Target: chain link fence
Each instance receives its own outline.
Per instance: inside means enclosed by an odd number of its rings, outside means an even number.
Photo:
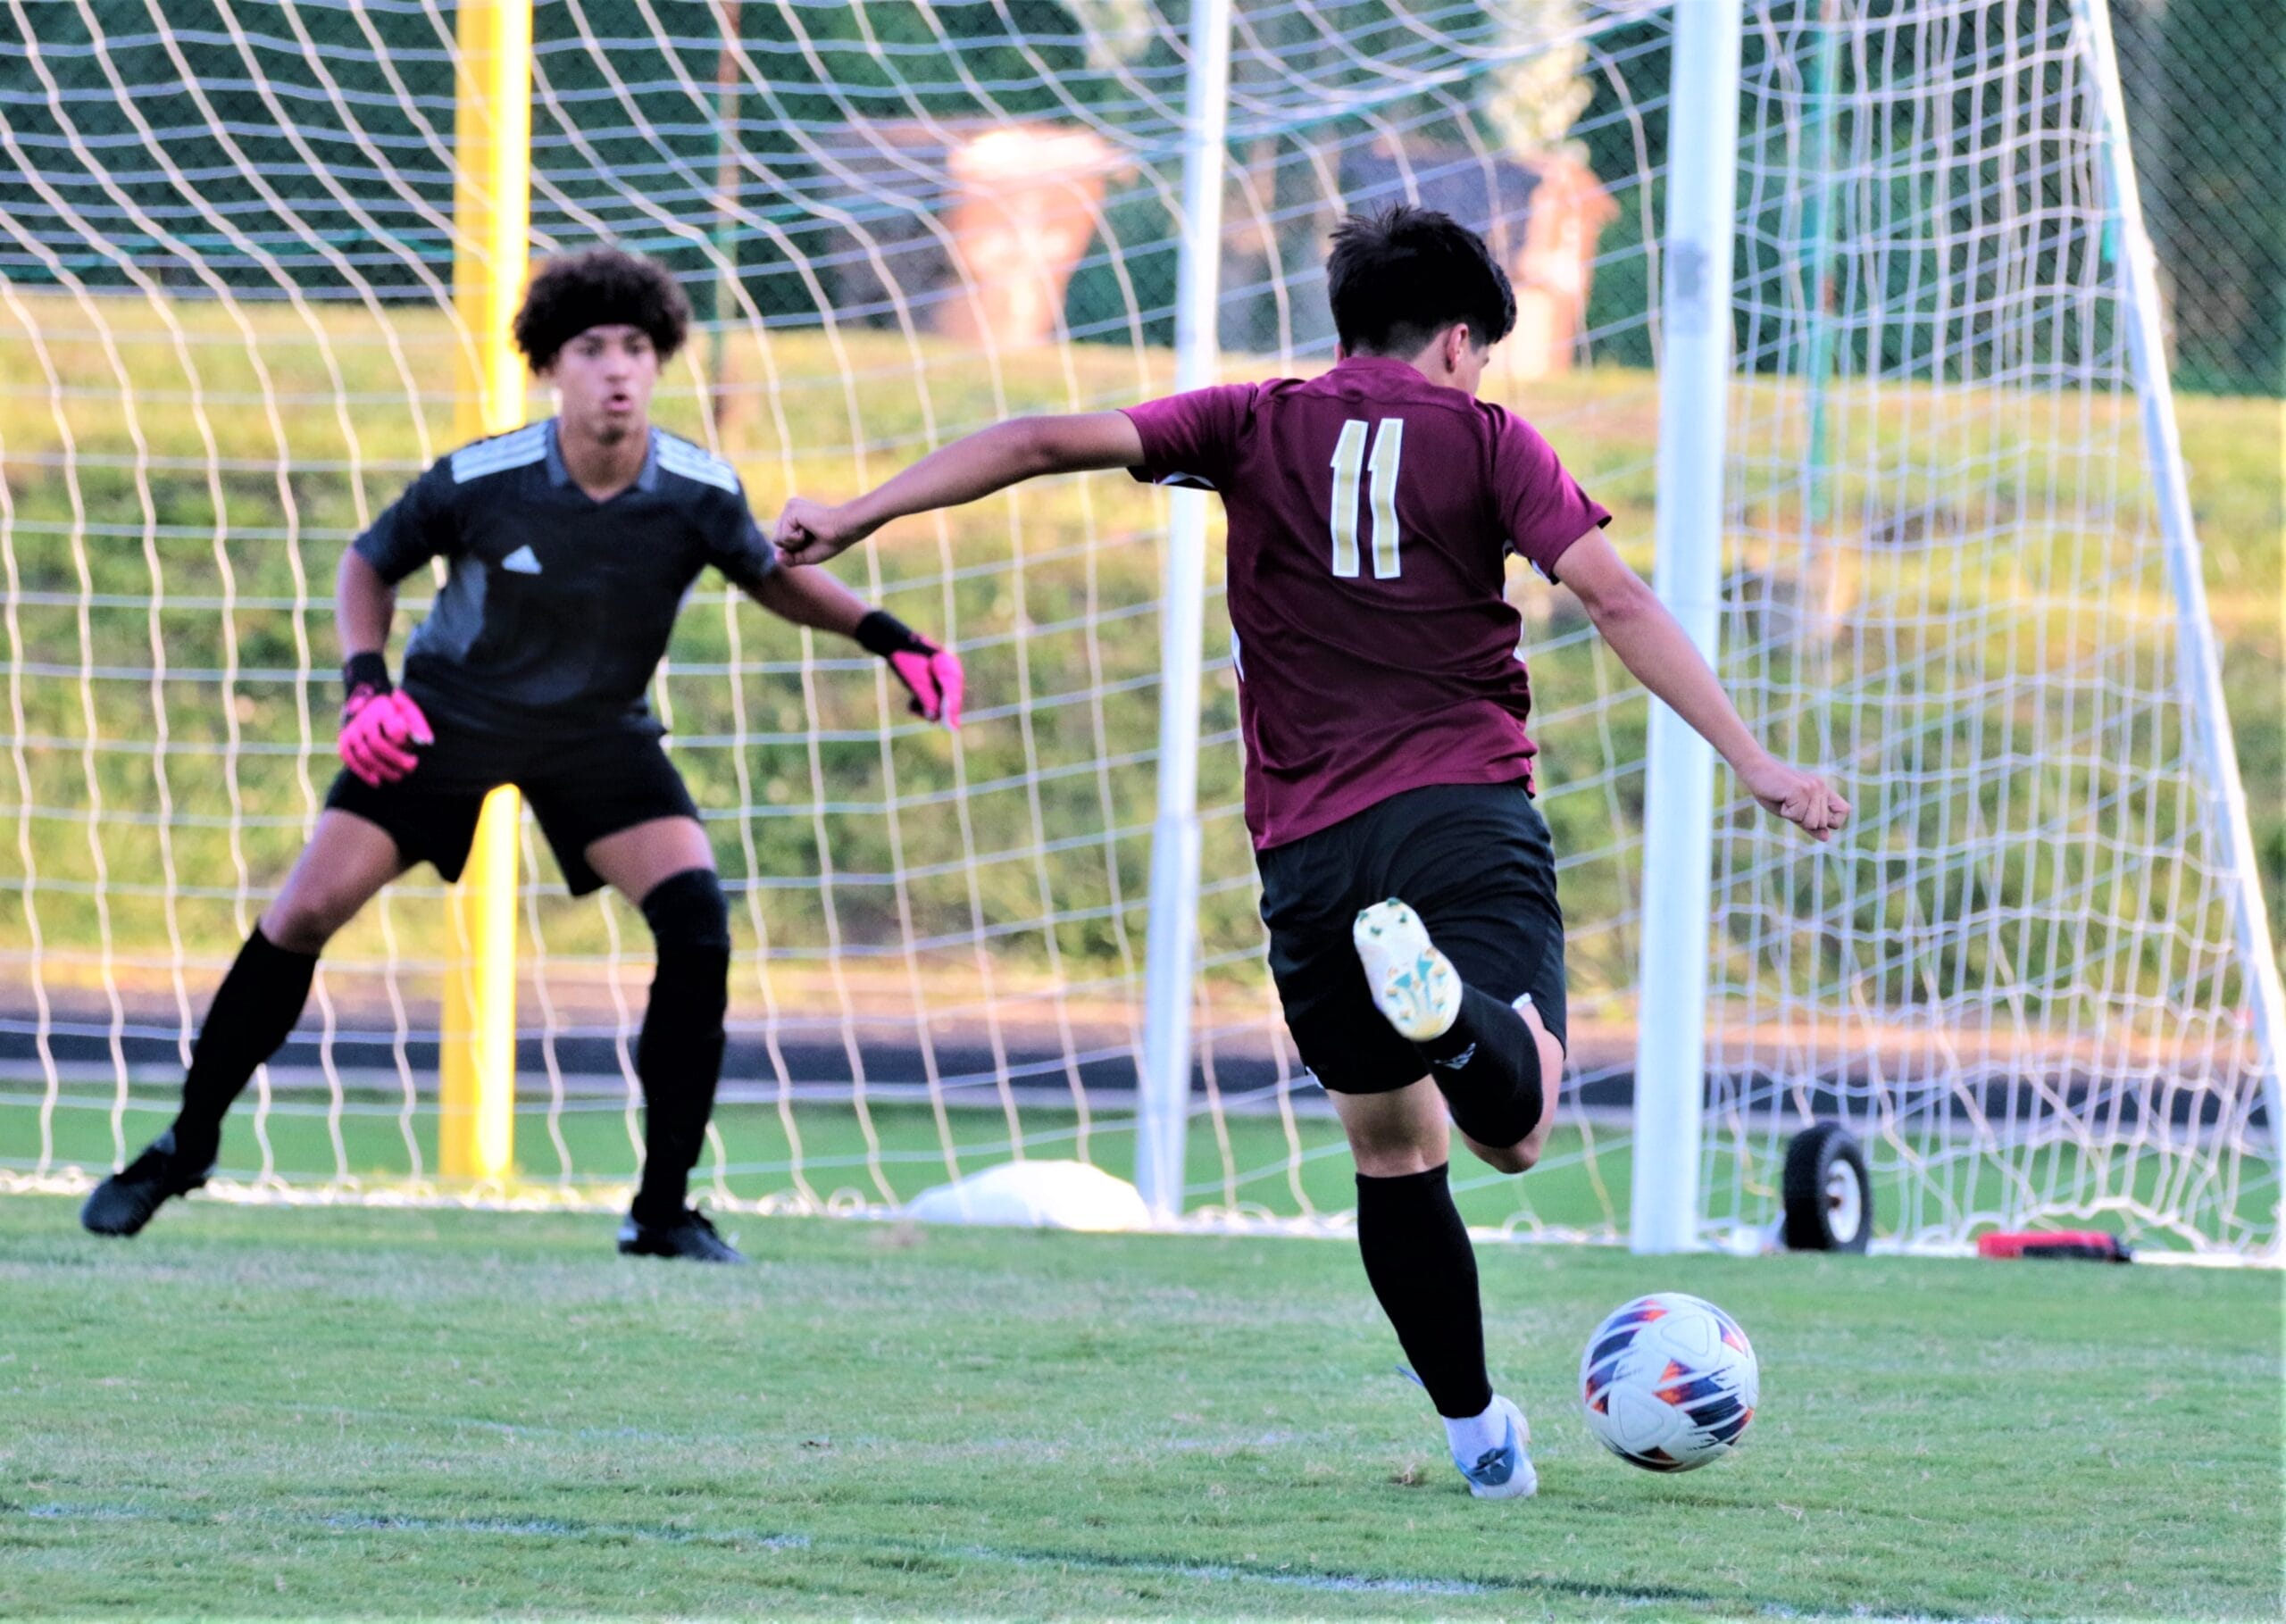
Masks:
[[[2166,282],[2178,386],[2203,393],[2277,396],[2286,383],[2286,28],[2278,0],[2111,0],[2147,209]],[[134,78],[166,83],[187,74],[263,161],[279,110],[265,105],[247,54],[220,19],[198,5],[172,17],[173,38],[147,30],[100,50],[72,7],[46,7],[0,21],[0,84],[25,143],[0,162],[0,207],[100,284],[110,268],[54,218],[54,202],[22,172],[23,158],[71,171],[74,147],[47,123],[46,103],[67,97],[85,137],[129,121],[100,113],[106,58]],[[450,129],[449,4],[356,13],[301,5],[294,12],[323,49],[390,42],[415,117],[400,130],[386,118],[365,138],[389,142],[398,183],[441,210],[450,198],[440,155]],[[326,280],[327,265],[303,257],[231,164],[180,160],[257,241],[292,266],[296,279]],[[593,0],[579,9],[542,3],[537,29],[549,42],[583,21],[624,50],[647,32],[629,0]],[[748,6],[742,30],[786,79],[777,91],[799,98],[803,70],[783,50],[770,55],[779,8]],[[34,287],[53,281],[52,266],[21,240],[0,241],[0,277]],[[122,218],[117,246],[151,262],[160,279],[197,282]],[[717,137],[684,108],[681,124],[656,140],[709,163]],[[1172,36],[1145,39],[1129,70],[1147,79],[1180,71]],[[368,284],[390,280],[393,244],[339,243]],[[899,50],[926,52],[948,44],[897,6],[872,9],[911,37]],[[955,7],[945,13],[951,37],[1005,27],[992,7]],[[1012,62],[991,80],[1022,104],[1025,75],[1072,67],[1060,60]],[[657,151],[541,154],[542,162],[654,163]],[[1083,336],[1105,275],[1080,277],[1072,292],[1075,333]],[[1288,13],[1277,5],[1240,9],[1252,26],[1274,31]],[[1068,32],[1070,8],[1039,4],[1040,28]],[[554,195],[537,199],[536,227],[572,226],[550,213]],[[704,36],[712,12],[687,6],[673,14]],[[229,279],[232,245],[199,243]],[[1850,0],[1847,11],[1887,12],[1906,0]],[[186,212],[181,198],[150,197],[163,221]],[[166,190],[154,177],[128,177],[127,191]],[[1127,268],[1172,282],[1172,262]],[[702,79],[713,71],[703,39],[692,47],[708,60],[687,65]],[[1823,0],[1801,0],[1802,14],[1815,15]],[[577,100],[581,86],[555,87]],[[359,190],[361,171],[341,182]]]
[[[2286,14],[2273,0],[2110,0],[2143,197],[2166,287],[2174,370],[2179,387],[2210,393],[2276,396],[2286,383]]]

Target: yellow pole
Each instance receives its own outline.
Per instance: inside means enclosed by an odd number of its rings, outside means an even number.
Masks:
[[[458,425],[462,439],[507,432],[524,421],[526,370],[510,341],[510,324],[529,269],[531,0],[461,0],[457,19],[455,253],[454,296],[473,353],[464,352]],[[446,1179],[497,1181],[508,1177],[513,1154],[517,842],[521,797],[505,786],[488,797],[463,879],[450,899],[450,956],[443,1008],[439,1163]]]

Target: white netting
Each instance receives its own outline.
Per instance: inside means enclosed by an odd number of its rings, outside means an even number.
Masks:
[[[2101,227],[2096,128],[2064,4],[1845,6],[1749,6],[1727,668],[1758,720],[1858,787],[1864,834],[1817,859],[1726,809],[1719,873],[1711,1220],[1766,1219],[1781,1132],[1836,1109],[1874,1133],[1886,1225],[1921,1239],[2107,1204],[2213,1246],[2268,1245],[2277,1194],[2230,933],[2177,702],[2173,644]],[[461,335],[451,314],[454,9],[221,0],[129,8],[13,1],[0,9],[0,437],[15,833],[2,914],[0,1166],[37,1174],[107,1163],[163,1124],[197,1012],[307,829],[330,770],[330,573],[340,546],[453,435]],[[905,717],[873,661],[794,634],[705,583],[656,693],[734,895],[732,1052],[711,1175],[719,1199],[875,1206],[1018,1153],[1130,1168],[1156,718],[1159,496],[1110,478],[1054,482],[894,534],[840,570],[907,620],[960,640],[975,709],[957,739]],[[763,512],[794,487],[834,496],[1006,412],[1119,404],[1170,384],[1187,10],[1130,0],[1012,6],[547,0],[535,7],[533,236],[543,251],[607,237],[661,256],[686,279],[703,322],[659,396],[663,421],[733,457]],[[1324,235],[1342,206],[1415,196],[1484,227],[1521,284],[1522,322],[1486,386],[1540,423],[1648,566],[1669,17],[1653,4],[1403,2],[1236,6],[1221,332],[1232,377],[1325,364]],[[1521,587],[1571,936],[1576,1112],[1539,1172],[1468,1191],[1471,1217],[1534,1234],[1624,1228],[1645,703],[1564,596]],[[303,1028],[225,1140],[225,1167],[293,1193],[421,1190],[434,1175],[436,1002],[449,937],[424,870],[338,943]],[[1348,1206],[1347,1162],[1265,995],[1219,602],[1207,605],[1199,1105],[1189,1142],[1190,1208],[1311,1218]],[[567,899],[527,828],[517,1162],[531,1191],[603,1198],[630,1176],[638,1138],[630,1060],[650,943],[631,911]],[[1970,954],[1965,937],[2056,945]],[[1816,318],[1818,266],[1841,292]]]
[[[2078,1220],[2122,1224],[2159,1244],[2263,1252],[2278,1244],[2276,1128],[2259,1113],[2276,1062],[2259,1049],[2223,820],[2228,784],[2200,749],[2193,682],[2167,574],[2130,349],[2130,312],[2094,46],[2084,6],[1955,3],[1840,9],[1831,27],[1779,12],[1749,33],[1742,147],[1740,385],[1734,392],[1723,670],[1749,714],[1785,751],[1848,764],[1860,820],[1839,862],[1814,856],[1734,800],[1717,836],[1707,1215],[1717,1225],[1768,1219],[1781,1136],[1810,1112],[1846,1117],[1872,1145],[1888,1228],[1916,1239],[1958,1239],[1988,1224]]]

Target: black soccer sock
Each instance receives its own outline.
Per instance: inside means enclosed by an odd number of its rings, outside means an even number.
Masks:
[[[269,1059],[290,1034],[307,1000],[317,957],[291,952],[272,944],[256,925],[218,989],[196,1038],[181,1109],[172,1126],[177,1153],[202,1169],[214,1159],[224,1117],[256,1068]]]
[[[1379,1178],[1358,1174],[1358,1243],[1369,1281],[1403,1348],[1440,1415],[1456,1419],[1480,1416],[1491,1403],[1492,1393],[1487,1372],[1478,1274],[1473,1247],[1450,1193],[1446,1165],[1417,1173]]]
[[[637,1067],[647,1103],[645,1163],[632,1215],[642,1224],[670,1223],[685,1210],[688,1176],[699,1158],[714,1101],[724,1049],[730,944],[727,906],[718,879],[711,870],[693,869],[663,880],[642,899],[641,908],[657,943],[657,968],[637,1049]]]
[[[1445,1035],[1415,1045],[1431,1063],[1430,1074],[1447,1100],[1454,1122],[1476,1143],[1498,1149],[1512,1145],[1533,1131],[1539,1123],[1544,1100],[1539,1054],[1532,1031],[1516,1010],[1497,998],[1464,985],[1458,1016]]]

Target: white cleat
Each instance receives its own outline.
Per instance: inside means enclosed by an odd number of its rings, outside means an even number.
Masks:
[[[1421,920],[1403,900],[1391,898],[1361,910],[1353,924],[1353,938],[1373,1001],[1397,1033],[1414,1043],[1433,1040],[1449,1030],[1459,1012],[1463,985],[1451,962],[1430,940]]]
[[[1505,1415],[1508,1428],[1503,1445],[1485,1452],[1473,1463],[1454,1455],[1454,1462],[1468,1483],[1473,1497],[1499,1499],[1531,1497],[1537,1492],[1537,1474],[1529,1453],[1530,1427],[1519,1407],[1506,1398],[1495,1395],[1494,1409]]]

